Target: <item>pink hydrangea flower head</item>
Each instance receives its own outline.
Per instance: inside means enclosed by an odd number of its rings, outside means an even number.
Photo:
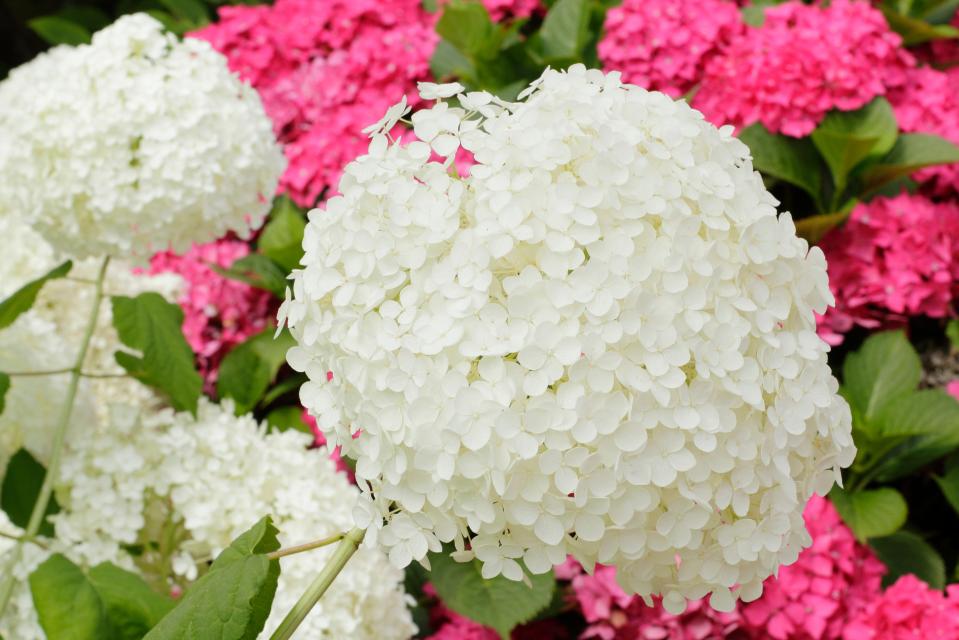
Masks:
[[[902,194],[892,198],[878,198],[855,207],[845,225],[828,233],[819,244],[827,258],[830,286],[837,304],[818,319],[818,332],[830,344],[840,344],[845,333],[855,326],[873,329],[902,326],[910,316],[948,317],[954,314],[954,301],[959,291],[959,205],[955,202],[934,202],[921,195]]]
[[[740,128],[759,121],[769,130],[797,137],[808,135],[831,109],[854,110],[863,106],[875,97],[904,82],[906,70],[915,63],[913,57],[901,47],[901,38],[890,29],[882,13],[863,0],[835,0],[827,6],[804,4],[795,0],[766,9],[762,27],[748,27],[706,65],[702,82],[692,103],[715,125],[732,124]]]
[[[424,11],[419,0],[323,0],[279,0],[271,7],[225,7],[220,10],[220,21],[189,35],[206,40],[228,57],[231,67],[258,89],[279,140],[284,144],[288,167],[278,187],[300,205],[311,206],[338,181],[343,166],[367,149],[369,139],[361,132],[404,94],[414,104],[419,101],[415,82],[429,79],[429,60],[438,38],[433,28],[436,17]]]
[[[890,92],[889,97],[901,130],[906,132],[927,133],[937,135],[959,145],[959,67],[946,72],[922,66],[909,72],[905,84]],[[950,196],[959,193],[959,162],[926,168],[916,173],[915,178],[926,185],[935,196]]]
[[[737,611],[726,613],[717,612],[709,606],[705,600],[690,601],[684,613],[677,615],[670,614],[662,606],[660,598],[654,599],[654,606],[648,606],[641,597],[626,595],[616,581],[615,568],[597,565],[592,575],[586,574],[575,561],[569,561],[558,569],[557,575],[570,580],[575,599],[588,625],[580,638],[584,640],[702,640],[731,637],[739,626],[740,617]]]
[[[151,274],[170,272],[180,275],[186,284],[179,303],[184,312],[183,332],[187,341],[197,356],[200,371],[206,382],[207,392],[211,391],[215,382],[220,361],[235,346],[268,326],[275,314],[272,296],[267,292],[219,275],[210,266],[227,267],[250,252],[249,246],[245,242],[229,239],[222,239],[211,243],[195,245],[182,256],[168,250],[152,256],[149,270]]]
[[[843,640],[954,640],[959,637],[959,585],[951,585],[944,593],[931,587],[913,575],[904,575],[851,620],[842,636]]]
[[[651,90],[660,90],[676,98],[685,94],[701,79],[705,65],[727,44],[744,29],[737,6],[725,0],[626,0],[619,6],[608,11],[605,23],[605,34],[598,46],[598,53],[606,70],[616,70],[622,72],[624,80]]]
[[[526,18],[539,11],[543,8],[541,0],[483,0],[484,5],[493,20],[499,22],[519,18]]]
[[[959,380],[953,380],[947,384],[945,388],[946,392],[958,400],[959,400]]]
[[[805,508],[804,517],[813,545],[804,550],[794,564],[781,568],[778,576],[765,581],[763,594],[758,600],[741,605],[742,626],[753,637],[763,637],[775,640],[839,640],[849,619],[863,610],[880,592],[884,567],[867,547],[857,542],[851,531],[841,521],[835,509],[828,500],[814,495]]]

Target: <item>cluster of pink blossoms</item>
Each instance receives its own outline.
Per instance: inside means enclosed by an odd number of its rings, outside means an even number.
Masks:
[[[524,18],[528,17],[542,9],[543,5],[540,0],[483,0],[483,3],[490,15],[492,20],[500,22],[518,18]]]
[[[934,202],[920,195],[902,194],[892,198],[879,198],[856,206],[845,225],[828,233],[820,243],[829,264],[830,286],[837,304],[819,319],[818,328],[821,337],[832,345],[841,344],[844,334],[857,325],[869,329],[889,328],[904,324],[910,316],[946,317],[952,314],[954,301],[959,291],[959,204],[952,202]]]
[[[433,28],[436,17],[423,10],[421,0],[324,0],[279,0],[272,6],[237,6],[220,8],[219,21],[190,35],[208,41],[228,58],[231,68],[258,90],[289,161],[279,188],[302,206],[313,206],[326,190],[335,186],[344,166],[366,150],[369,142],[362,129],[376,120],[403,94],[412,102],[417,101],[416,82],[429,79],[429,60],[438,38]]]
[[[852,619],[845,630],[841,640],[955,640],[959,635],[959,585],[950,585],[945,592],[933,589],[913,575],[904,575]]]
[[[220,361],[233,347],[266,328],[275,312],[273,300],[270,293],[222,276],[215,272],[210,266],[228,267],[251,251],[248,244],[239,240],[222,239],[211,243],[194,246],[182,256],[169,251],[158,253],[151,260],[149,272],[153,274],[171,272],[180,275],[186,284],[179,303],[184,312],[183,332],[187,341],[197,356],[200,371],[206,382],[206,391],[212,391]]]
[[[959,67],[946,71],[938,71],[928,67],[921,67],[910,71],[905,84],[890,93],[889,97],[901,130],[907,132],[935,134],[959,145]],[[921,182],[926,183],[933,194],[939,196],[959,195],[959,163],[944,165],[939,165],[919,171],[915,177]]]
[[[809,5],[794,1],[767,8],[762,27],[748,27],[707,64],[693,103],[711,122],[742,127],[760,121],[768,130],[798,137],[809,135],[830,109],[854,110],[905,81],[905,73],[914,63],[913,57],[901,47],[901,38],[890,29],[882,13],[865,1],[835,0],[827,6]]]
[[[738,7],[727,0],[705,0],[698,2],[667,0],[625,0],[622,5],[607,12],[604,37],[598,46],[598,54],[606,69],[622,71],[624,81],[679,97],[688,92],[701,78],[706,64],[727,44],[744,30]]]

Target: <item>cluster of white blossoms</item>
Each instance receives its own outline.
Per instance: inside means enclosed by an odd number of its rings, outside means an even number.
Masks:
[[[683,102],[621,82],[619,76],[575,66],[565,73],[549,70],[512,104],[455,85],[423,88],[438,103],[410,118],[418,141],[397,145],[384,135],[406,111],[401,105],[373,128],[369,152],[347,166],[336,197],[309,215],[303,262],[280,314],[298,341],[287,359],[307,376],[300,398],[356,465],[363,496],[354,516],[401,567],[452,540],[460,558],[478,557],[486,574],[522,578],[521,560],[531,572],[545,572],[571,554],[587,566],[599,562],[616,566],[619,582],[630,593],[662,594],[671,612],[708,593],[719,610],[759,596],[763,580],[810,543],[801,514],[812,492],[825,493],[854,456],[849,409],[838,393],[812,315],[831,303],[823,254],[796,236],[790,214],[781,214],[731,127],[716,129]],[[461,180],[448,169],[459,145],[476,158],[469,177]]]
[[[73,366],[95,292],[91,284],[71,279],[57,279],[45,283],[32,307],[8,327],[0,331],[0,372],[24,372],[67,369]],[[58,421],[62,399],[66,397],[69,374],[42,376],[14,376],[5,398],[6,408],[0,415],[0,478],[10,456],[22,446],[34,456],[43,462],[48,458],[53,430]],[[0,299],[4,299],[25,284],[49,271],[61,261],[52,247],[36,232],[18,218],[0,216],[0,234],[8,244],[0,266]],[[157,397],[149,388],[130,378],[84,378],[74,406],[72,426],[80,439],[87,425],[106,422],[114,405],[148,407],[159,404]],[[174,274],[149,275],[135,274],[129,264],[112,261],[104,285],[104,294],[133,296],[149,291],[159,293],[172,302],[182,286],[182,280]],[[115,363],[114,352],[123,349],[112,323],[110,299],[104,299],[83,370],[99,374],[122,374],[123,370]],[[70,272],[70,278],[93,279],[99,267],[98,260],[92,258],[76,262]]]
[[[210,560],[265,514],[271,514],[285,547],[349,530],[359,492],[335,466],[324,449],[308,449],[312,438],[301,432],[269,433],[250,416],[236,417],[229,403],[220,406],[201,399],[197,417],[168,410],[124,417],[118,414],[108,427],[96,429],[84,439],[71,438],[62,468],[62,481],[56,492],[62,511],[54,517],[56,536],[51,547],[88,566],[107,560],[141,573],[159,590],[186,587],[203,574]],[[303,637],[316,639],[405,640],[415,633],[403,588],[403,573],[390,565],[382,551],[364,546],[353,559],[300,628]],[[263,636],[271,633],[329,559],[331,547],[282,558],[278,590]],[[21,640],[43,639],[25,581],[17,584],[11,611],[0,622],[0,635]],[[26,576],[49,552],[30,551],[18,570]],[[136,544],[148,549],[136,558],[124,550]],[[0,522],[0,533],[15,532]]]
[[[127,15],[94,35],[91,45],[57,47],[12,71],[0,87],[0,216],[21,215],[61,252],[80,257],[107,255],[145,257],[171,246],[185,251],[191,242],[207,242],[234,230],[242,235],[260,224],[267,211],[285,162],[257,93],[229,71],[226,59],[200,39],[179,40],[146,14]]]

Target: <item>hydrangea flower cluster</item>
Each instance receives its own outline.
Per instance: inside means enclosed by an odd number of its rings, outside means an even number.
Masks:
[[[844,334],[857,325],[869,329],[902,325],[911,316],[946,317],[952,312],[953,302],[959,292],[959,204],[949,201],[937,203],[919,195],[902,194],[892,198],[879,198],[856,206],[845,225],[828,233],[820,243],[829,263],[830,285],[838,304],[819,318],[819,333],[829,344],[841,344]]]
[[[946,71],[938,71],[925,66],[910,71],[905,84],[889,95],[901,131],[935,134],[959,145],[959,67]],[[916,173],[916,180],[927,183],[933,195],[946,196],[959,193],[959,163],[932,166]]]
[[[184,312],[183,334],[197,356],[199,367],[209,388],[215,383],[220,361],[233,347],[266,328],[270,320],[272,297],[270,293],[241,282],[224,277],[213,270],[212,266],[229,267],[237,260],[249,254],[250,249],[247,243],[231,239],[222,239],[211,243],[195,245],[181,256],[171,251],[158,253],[151,258],[149,272],[153,274],[173,273],[184,281],[183,291],[178,301]]]
[[[827,6],[810,5],[795,0],[765,9],[765,21],[761,27],[749,27],[706,65],[701,84],[692,103],[717,125],[731,123],[740,128],[759,121],[771,131],[797,137],[810,134],[830,109],[855,110],[904,81],[906,69],[914,63],[913,57],[901,47],[901,38],[890,29],[882,13],[867,2],[856,0],[835,0]]]
[[[842,640],[912,640],[916,638],[945,639],[955,638],[959,627],[959,585],[949,585],[944,593],[933,588],[909,573],[901,577],[848,624]]]
[[[343,166],[365,151],[367,142],[360,129],[383,113],[395,97],[403,94],[415,99],[415,81],[429,79],[429,59],[438,38],[433,29],[434,16],[423,11],[420,0],[392,0],[386,3],[375,0],[277,0],[273,6],[238,6],[219,9],[220,20],[190,35],[208,41],[228,58],[230,66],[259,91],[290,165],[280,180],[280,189],[301,205],[312,206],[323,193],[337,183]]]
[[[604,30],[605,35],[598,45],[598,53],[606,69],[622,71],[625,81],[648,89],[662,91],[673,97],[679,97],[691,90],[701,79],[705,65],[727,44],[745,28],[738,7],[727,0],[707,0],[700,2],[665,0],[627,0],[607,13]]]
[[[180,42],[149,15],[137,14],[123,17],[94,35],[92,44],[75,47],[59,46],[12,71],[0,88],[0,215],[23,215],[57,250],[79,257],[106,255],[146,257],[169,246],[185,251],[191,242],[212,240],[231,230],[243,233],[263,219],[284,163],[257,94],[231,74],[223,57],[202,41]]]
[[[502,21],[520,18],[527,18],[545,7],[540,0],[482,0],[483,4],[489,13],[492,20],[497,21]]]
[[[812,546],[801,553],[796,563],[781,568],[777,578],[767,579],[762,598],[740,607],[741,625],[754,638],[770,638],[774,640],[841,640],[847,632],[849,622],[863,611],[879,596],[885,568],[868,547],[857,542],[851,530],[843,524],[831,502],[817,496],[808,503],[804,513],[805,522],[813,541]]]
[[[73,440],[63,463],[63,481],[56,494],[63,510],[55,517],[56,538],[50,544],[78,562],[89,564],[107,560],[140,572],[157,587],[175,591],[196,579],[205,569],[207,562],[265,513],[271,513],[284,545],[297,544],[348,529],[358,492],[334,467],[323,450],[309,450],[310,436],[297,432],[269,433],[250,416],[236,417],[230,404],[220,406],[201,400],[197,418],[168,411],[120,414],[107,428],[88,430],[86,438]],[[304,637],[330,640],[344,638],[404,640],[415,633],[402,587],[402,573],[391,567],[380,551],[364,546],[300,628]],[[269,634],[308,586],[333,551],[326,549],[281,560],[282,570],[272,612],[264,631]],[[28,640],[43,638],[25,582],[18,585],[14,603],[25,601],[28,606],[16,606],[0,623],[0,632],[6,637]],[[166,556],[144,543],[172,530],[176,551]],[[25,575],[47,555],[32,548],[21,568]],[[131,545],[143,545],[148,550],[138,557],[130,556],[124,549]]]
[[[288,353],[291,366],[308,374],[300,399],[357,465],[357,478],[364,493],[354,517],[401,567],[452,540],[460,558],[478,557],[485,576],[523,577],[519,559],[533,572],[545,572],[571,554],[588,565],[599,562],[617,566],[619,583],[630,593],[661,594],[672,613],[708,593],[717,610],[760,596],[762,581],[811,542],[802,525],[802,509],[812,492],[825,493],[854,455],[849,411],[826,364],[826,347],[815,334],[814,311],[822,313],[831,301],[822,253],[797,237],[789,214],[780,215],[731,127],[716,129],[684,103],[619,82],[619,76],[575,65],[566,73],[549,70],[512,104],[453,85],[423,87],[423,97],[437,103],[411,115],[418,142],[391,144],[385,135],[408,109],[403,101],[374,126],[368,153],[346,167],[338,195],[309,216],[302,269],[293,272],[293,291],[279,311],[300,344]],[[448,171],[460,144],[474,154],[476,163],[465,180]],[[442,100],[458,94],[458,108]]]

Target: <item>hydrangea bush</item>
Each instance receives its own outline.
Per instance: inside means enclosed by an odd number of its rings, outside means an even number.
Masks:
[[[955,260],[959,16],[951,1],[423,0],[355,2],[180,0],[136,5],[144,14],[111,18],[129,5],[73,2],[53,14],[4,27],[0,79],[0,231],[9,243],[0,264],[0,636],[8,638],[290,638],[876,640],[887,638],[959,638],[955,580],[959,556],[959,331]],[[27,29],[56,47],[31,60]]]

